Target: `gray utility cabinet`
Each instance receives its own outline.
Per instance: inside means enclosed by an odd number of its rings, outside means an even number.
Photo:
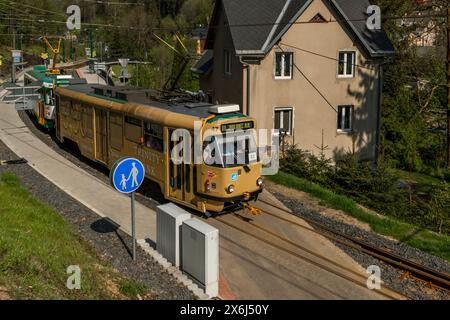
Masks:
[[[215,228],[197,219],[192,219],[183,221],[182,230],[182,267],[184,272],[188,274],[199,284],[204,288],[206,294],[212,297],[218,296],[219,284],[219,231]]]
[[[171,203],[160,206],[157,207],[157,251],[165,258],[176,267],[180,267],[181,245],[181,229],[183,221],[191,219],[191,214],[172,203]]]

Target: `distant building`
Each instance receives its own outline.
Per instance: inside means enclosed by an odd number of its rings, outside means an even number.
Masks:
[[[385,56],[394,53],[394,49],[384,30],[371,31],[366,28],[367,10],[370,3],[366,0],[217,0],[205,46],[206,52],[192,70],[200,75],[201,88],[208,94],[212,102],[240,104],[243,112],[257,119],[259,128],[279,129],[286,134],[288,142],[317,154],[321,145],[328,146],[324,153],[331,158],[346,152],[358,153],[363,159],[376,159],[379,140],[382,66]]]
[[[208,28],[203,27],[199,27],[199,28],[194,29],[191,34],[192,34],[192,39],[193,39],[197,41],[197,48],[196,50],[197,54],[202,55],[205,51],[205,49],[204,49],[207,36],[208,32]]]
[[[436,48],[442,48],[445,46],[445,42],[443,29],[446,25],[445,22],[446,18],[442,17],[440,21],[436,16],[440,13],[446,13],[446,8],[433,5],[429,0],[413,0],[414,10],[409,17],[407,15],[404,19],[400,20],[401,25],[407,27],[415,27],[415,30],[409,34],[409,42],[418,49],[419,53],[423,52],[427,52],[427,49]]]

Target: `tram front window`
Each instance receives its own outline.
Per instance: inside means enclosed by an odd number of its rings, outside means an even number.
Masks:
[[[210,137],[206,143],[205,141],[204,154],[204,160],[207,165],[218,167],[229,168],[249,165],[258,162],[257,148],[255,136],[253,133],[243,132],[234,132]]]
[[[54,100],[53,90],[51,89],[45,88],[44,92],[45,100],[45,104],[48,105],[52,106],[56,103],[54,103],[55,98]]]

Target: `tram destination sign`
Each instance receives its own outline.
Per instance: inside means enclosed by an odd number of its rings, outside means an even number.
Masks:
[[[253,129],[254,127],[254,123],[253,121],[249,121],[247,122],[235,123],[225,124],[221,126],[221,131],[224,132],[236,130],[246,130]]]

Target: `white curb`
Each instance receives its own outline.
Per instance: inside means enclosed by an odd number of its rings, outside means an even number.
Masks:
[[[213,298],[206,294],[205,294],[203,290],[184,274],[176,267],[169,262],[159,253],[154,249],[144,240],[138,240],[137,242],[140,247],[157,262],[171,275],[180,283],[184,285],[196,296],[201,300],[210,300]]]

